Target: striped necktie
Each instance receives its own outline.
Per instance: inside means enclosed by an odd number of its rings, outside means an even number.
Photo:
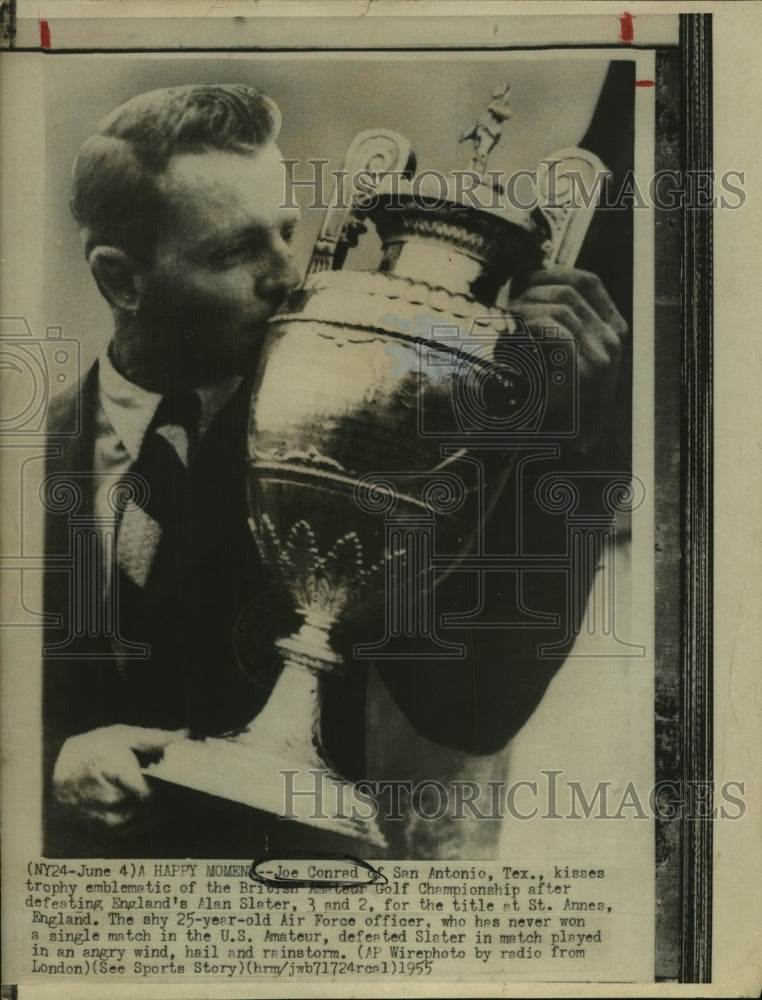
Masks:
[[[189,391],[167,394],[161,401],[144,437],[139,455],[129,471],[142,479],[143,493],[138,503],[130,499],[125,505],[117,527],[116,608],[120,635],[129,640],[142,641],[144,628],[142,622],[143,595],[157,588],[154,571],[160,544],[176,533],[183,520],[188,501],[190,469],[198,447],[198,426],[200,411],[200,401],[197,393]]]

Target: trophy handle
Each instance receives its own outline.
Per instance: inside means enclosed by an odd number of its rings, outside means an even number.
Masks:
[[[555,265],[574,266],[600,199],[603,186],[612,174],[596,155],[579,147],[568,147],[559,150],[544,159],[538,172],[539,211],[550,226],[551,234],[543,247],[545,266]],[[574,203],[575,183],[579,184],[576,201],[583,192],[589,192],[582,204]],[[569,178],[573,172],[575,181]]]
[[[360,132],[350,144],[345,155],[341,171],[336,174],[331,200],[313,249],[306,277],[325,270],[339,270],[343,265],[348,249],[356,245],[358,236],[365,231],[365,226],[355,214],[354,205],[356,194],[354,182],[360,173],[365,173],[363,189],[373,188],[378,184],[383,175],[391,173],[410,178],[415,168],[415,155],[408,141],[400,133],[383,129],[372,129]],[[350,190],[347,194],[345,181],[348,177]]]

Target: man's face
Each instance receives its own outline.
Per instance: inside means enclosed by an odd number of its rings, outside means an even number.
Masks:
[[[299,211],[283,209],[284,172],[278,147],[270,143],[249,156],[218,151],[175,156],[160,181],[165,206],[158,223],[158,235],[151,265],[146,272],[143,304],[153,337],[160,338],[175,380],[197,386],[232,374],[246,374],[255,364],[268,321],[300,278],[289,246]]]

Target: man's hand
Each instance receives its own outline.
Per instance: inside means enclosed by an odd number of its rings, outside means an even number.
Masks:
[[[168,744],[187,735],[185,730],[172,731],[114,724],[69,738],[62,747],[53,774],[54,791],[58,801],[82,819],[96,820],[114,829],[126,828],[140,819],[152,791],[142,774],[138,754],[156,759]]]
[[[538,271],[531,275],[527,289],[510,302],[510,309],[519,313],[524,317],[531,333],[550,347],[547,331],[552,329],[557,340],[573,340],[576,344],[578,380],[578,403],[579,425],[574,447],[587,454],[598,441],[611,415],[611,407],[617,384],[621,354],[628,331],[627,325],[597,276],[591,273],[567,267],[553,266]],[[556,386],[551,383],[549,387],[548,409],[554,413],[570,408],[574,401],[568,394],[574,391],[571,385]]]

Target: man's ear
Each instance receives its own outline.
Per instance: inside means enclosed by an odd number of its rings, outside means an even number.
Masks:
[[[119,248],[106,245],[93,247],[88,258],[88,262],[100,292],[114,308],[129,312],[136,312],[140,306],[145,285],[142,266],[127,252]]]

